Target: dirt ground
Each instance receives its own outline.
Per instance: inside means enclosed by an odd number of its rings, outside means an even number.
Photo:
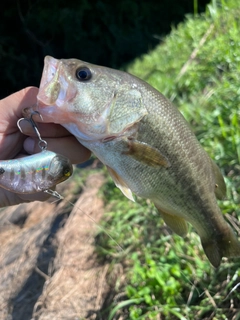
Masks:
[[[97,173],[89,176],[84,185],[83,190],[79,197],[74,196],[73,187],[71,180],[64,183],[62,192],[66,199],[56,202],[36,202],[5,208],[0,212],[0,242],[1,246],[0,257],[0,319],[13,320],[86,319],[107,319],[99,314],[103,307],[108,305],[109,297],[113,296],[114,286],[113,279],[109,284],[108,277],[109,263],[100,263],[96,256],[94,245],[95,237],[99,222],[104,212],[104,203],[97,194],[104,181],[103,174]],[[68,201],[76,202],[73,207]]]

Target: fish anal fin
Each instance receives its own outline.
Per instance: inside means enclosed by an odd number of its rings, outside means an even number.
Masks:
[[[180,236],[183,237],[188,233],[188,226],[186,221],[182,218],[175,215],[170,214],[165,212],[161,209],[157,207],[156,207],[161,215],[164,221],[170,228],[173,231]]]
[[[163,167],[167,168],[171,166],[168,160],[157,148],[153,147],[148,144],[144,142],[141,142],[137,140],[128,138],[126,141],[127,143],[127,150],[121,153],[127,155],[144,164],[153,167]]]
[[[128,199],[134,202],[135,202],[133,195],[130,189],[122,178],[111,168],[107,166],[108,171],[116,185]]]
[[[215,180],[215,194],[217,198],[218,199],[220,200],[225,198],[226,194],[226,185],[223,177],[219,168],[215,163],[216,162],[212,161],[212,169],[214,174]]]

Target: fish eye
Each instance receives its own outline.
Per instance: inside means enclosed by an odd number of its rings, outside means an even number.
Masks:
[[[82,66],[83,67],[79,67],[76,71],[76,76],[79,81],[85,81],[89,80],[92,76],[92,74],[89,68]]]

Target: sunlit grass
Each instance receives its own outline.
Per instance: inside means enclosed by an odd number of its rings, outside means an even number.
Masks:
[[[120,289],[124,291],[124,298],[112,305],[109,311],[109,319],[117,319],[121,313],[122,319],[240,319],[240,259],[231,260],[224,259],[220,267],[216,270],[211,266],[204,255],[197,234],[190,231],[187,237],[183,239],[171,233],[164,225],[152,204],[139,199],[137,203],[132,203],[123,197],[118,189],[109,181],[102,191],[106,200],[110,205],[110,210],[103,225],[109,230],[112,236],[120,245],[122,250],[117,249],[115,242],[102,232],[98,237],[98,253],[113,263],[122,263],[126,274],[125,282]],[[199,16],[195,13],[194,17],[190,16],[174,30],[157,48],[133,62],[127,70],[148,82],[173,101],[187,119],[200,142],[221,169],[227,184],[227,199],[219,203],[222,211],[239,232],[238,218],[240,214],[240,21],[240,8],[238,0],[214,1],[207,6],[206,13]]]

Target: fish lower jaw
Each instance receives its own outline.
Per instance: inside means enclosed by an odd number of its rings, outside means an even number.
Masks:
[[[48,123],[50,122],[58,124],[62,124],[68,122],[70,121],[66,115],[66,112],[62,111],[62,108],[59,107],[55,105],[51,105],[43,104],[42,102],[38,102],[37,107],[37,111],[39,112],[42,117],[44,122]]]

